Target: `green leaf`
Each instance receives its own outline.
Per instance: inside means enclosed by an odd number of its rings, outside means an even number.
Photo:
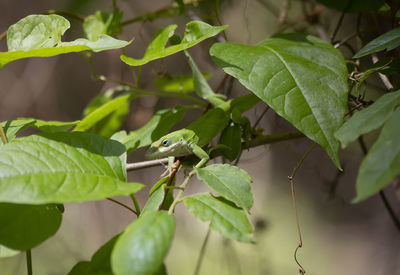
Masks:
[[[70,24],[68,20],[61,16],[52,14],[53,15],[30,15],[20,20],[16,23],[10,26],[7,32],[7,46],[9,51],[26,51],[43,48],[50,48],[61,42],[61,37],[66,30],[70,28]]]
[[[20,252],[21,251],[14,250],[2,245],[0,245],[0,259],[3,258],[11,257],[19,254]]]
[[[284,34],[266,40],[255,46],[249,46],[232,43],[216,43],[209,49],[215,63],[227,73],[235,77],[245,86],[265,102],[280,115],[286,119],[308,137],[322,146],[331,158],[338,168],[340,168],[338,153],[339,149],[339,143],[334,137],[334,132],[341,126],[346,109],[348,88],[347,81],[347,68],[342,54],[330,44],[313,36],[297,34]]]
[[[35,123],[35,119],[24,119],[22,120],[10,120],[2,122],[1,123],[2,126],[6,136],[8,142],[12,141],[18,134],[19,133],[30,126]],[[0,138],[0,144],[3,144],[2,140]]]
[[[227,113],[223,110],[219,108],[214,108],[209,111],[204,115],[192,123],[186,128],[194,131],[199,138],[198,145],[201,147],[205,146],[228,125],[229,121],[229,117]]]
[[[236,159],[241,151],[242,144],[241,143],[241,130],[240,126],[232,122],[231,123],[231,124],[226,127],[221,134],[219,141],[219,145],[220,144],[227,146],[229,149],[220,149],[222,155],[230,161],[232,161]]]
[[[385,1],[383,0],[318,0],[316,1],[328,7],[336,9],[341,11],[352,12],[374,11],[378,10],[385,5]]]
[[[158,89],[167,92],[171,92],[188,93],[194,91],[194,87],[193,76],[191,75],[167,75],[169,76],[164,76],[156,78],[155,83],[154,83],[157,88]],[[209,79],[210,75],[209,73],[205,73],[203,72],[202,74],[205,79]]]
[[[208,193],[203,193],[201,194],[197,194],[190,196],[184,198],[184,204],[192,214],[202,221],[210,221],[210,228],[217,231],[223,235],[229,238],[244,242],[252,242],[253,236],[253,228],[248,220],[244,211],[222,198],[217,198]]]
[[[118,40],[106,35],[101,35],[98,40],[92,41],[81,38],[71,42],[61,42],[61,36],[70,26],[68,21],[63,17],[56,15],[29,15],[10,27],[7,33],[7,41],[9,52],[0,52],[0,69],[10,62],[24,58],[33,57],[48,57],[71,52],[78,52],[86,50],[90,50],[96,52],[124,47],[131,43],[123,40]]]
[[[0,147],[0,202],[7,202],[29,204],[80,202],[90,200],[98,200],[119,195],[128,195],[136,192],[144,186],[137,183],[126,183],[126,154],[124,146],[118,142],[112,140],[108,140],[94,134],[73,132],[74,133],[65,133],[34,135],[20,139]]]
[[[205,99],[215,94],[214,92],[209,85],[207,81],[204,77],[191,56],[188,52],[189,51],[184,51],[188,59],[188,61],[193,73],[194,84],[194,88],[197,95],[202,98]]]
[[[61,225],[62,215],[55,205],[25,205],[5,203],[0,203],[0,244],[4,245],[12,249],[22,250],[21,251],[30,249],[38,245],[55,234]]]
[[[370,54],[373,53],[381,51],[385,49],[389,51],[399,46],[400,44],[400,28],[396,28],[379,36],[368,43],[356,53],[353,57],[354,58],[359,58]]]
[[[106,243],[98,249],[92,258],[90,262],[88,261],[82,261],[76,264],[68,274],[69,275],[113,275],[111,268],[111,256],[112,250],[117,240],[120,235],[116,235]]]
[[[149,145],[154,141],[157,140],[163,136],[168,133],[172,126],[179,122],[182,118],[186,110],[187,109],[181,106],[177,106],[170,109],[166,109],[157,111],[150,121],[141,128],[131,132],[125,137],[119,141],[125,145],[128,152],[129,153],[139,148]]]
[[[146,50],[144,57],[141,59],[135,59],[121,54],[121,60],[127,64],[131,66],[138,66],[143,65],[151,61],[168,56],[192,47],[197,44],[206,39],[216,35],[223,30],[227,28],[227,26],[221,26],[215,27],[203,22],[199,21],[190,21],[186,26],[185,34],[180,44],[167,47],[166,46],[169,38],[173,36],[174,32],[178,25],[171,25],[163,29],[160,29],[155,35]]]
[[[398,58],[394,58],[387,57],[389,58],[385,58],[379,59],[379,61],[371,66],[365,73],[366,75],[366,73],[371,71],[372,73],[377,72],[387,75],[399,74],[400,72],[400,59]]]
[[[175,221],[174,217],[163,212],[158,211],[154,211],[141,216],[127,227],[117,241],[113,250],[111,258],[112,270],[117,275],[129,275],[133,274],[152,275],[162,269],[163,260],[167,253],[171,243],[174,232],[175,225]]]
[[[69,131],[72,127],[76,125],[80,122],[79,120],[75,121],[68,122],[56,121],[48,121],[40,120],[36,119],[34,123],[35,124],[29,125],[43,132],[51,133],[64,132]],[[18,120],[30,120],[30,118],[18,118]]]
[[[335,137],[341,142],[343,148],[346,147],[360,136],[378,128],[390,118],[396,106],[400,105],[400,91],[388,93],[382,96],[374,103],[370,106],[354,114],[350,119],[345,122],[339,130],[335,133]]]
[[[73,131],[87,131],[94,127],[98,123],[111,116],[113,120],[116,119],[119,123],[115,123],[115,121],[111,121],[113,122],[111,131],[106,132],[111,135],[110,132],[118,130],[121,124],[120,117],[124,118],[128,111],[129,107],[129,100],[131,99],[131,95],[124,95],[115,98],[109,101],[100,107],[95,110],[91,112],[85,117],[79,123]],[[106,122],[110,123],[110,120]]]
[[[104,11],[96,11],[95,14],[87,16],[84,21],[83,25],[83,29],[87,38],[92,41],[96,41],[102,34],[113,35],[121,33],[122,30],[121,25],[121,21],[123,14],[118,8],[113,11],[113,13],[109,13]]]
[[[236,109],[241,113],[242,113],[250,109],[255,106],[259,101],[260,103],[260,99],[252,93],[232,99],[230,103],[231,107],[232,110]]]
[[[252,181],[250,177],[247,172],[237,167],[226,164],[215,164],[213,165],[208,165],[207,167],[196,169],[198,179],[204,182],[214,191],[219,195],[235,203],[240,207],[245,209],[245,210],[249,211],[253,204],[253,196],[250,184]]]
[[[400,108],[398,108],[384,125],[378,139],[371,148],[361,164],[358,175],[356,185],[357,195],[353,202],[359,202],[373,195],[388,185],[400,172],[400,129],[399,125],[400,121]]]
[[[163,201],[165,192],[167,189],[165,188],[168,181],[169,180],[169,176],[164,176],[166,177],[161,178],[151,189],[149,193],[149,198],[142,210],[141,215],[143,215],[148,212],[154,211],[158,211],[159,207]]]

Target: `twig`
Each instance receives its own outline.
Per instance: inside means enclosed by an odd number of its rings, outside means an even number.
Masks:
[[[293,207],[295,213],[297,228],[299,240],[299,243],[296,249],[295,248],[294,257],[295,261],[300,268],[299,272],[302,274],[306,274],[306,272],[302,265],[301,265],[297,259],[297,253],[298,249],[302,247],[303,245],[301,232],[298,214],[296,203],[294,185],[294,177],[298,170],[301,166],[303,162],[314,147],[315,147],[316,143],[313,143],[307,151],[300,160],[290,176],[288,176],[288,178],[290,182]]]
[[[174,167],[171,172],[167,183],[166,186],[169,187],[170,187],[177,172],[180,165],[180,160],[177,160],[175,163]],[[159,207],[159,210],[161,210],[164,204],[169,192],[173,192],[169,190],[169,188],[165,191],[163,199]]]
[[[129,210],[135,214],[137,217],[138,215],[138,214],[135,210],[128,206],[118,201],[111,198],[107,198],[107,200],[111,201]]]
[[[73,13],[68,11],[56,10],[49,10],[45,13],[48,14],[55,14],[59,15],[66,16],[76,19],[82,22],[86,19],[84,17]]]
[[[242,148],[243,150],[263,145],[275,143],[305,137],[301,132],[297,131],[291,132],[281,134],[271,135],[262,135],[257,137],[252,140],[242,143]],[[127,171],[131,171],[143,169],[161,165],[168,163],[168,158],[163,158],[161,159],[153,160],[134,163],[127,163],[126,168]],[[210,154],[210,159],[215,158],[221,155],[221,154],[217,149]]]
[[[0,34],[0,41],[4,39],[7,35],[7,30],[6,30]]]
[[[278,25],[282,25],[285,22],[287,15],[289,4],[289,0],[285,0],[283,4],[282,3],[282,8],[280,13],[279,16],[278,21]]]
[[[394,89],[394,87],[387,76],[380,73],[378,73],[378,75],[386,88],[386,89],[390,91]],[[374,64],[378,62],[379,60],[376,54],[372,54],[371,57],[372,61]]]
[[[349,8],[352,1],[353,0],[347,0],[346,6],[345,7],[342,12],[338,22],[332,35],[330,40],[332,44],[333,43],[336,36],[343,21],[345,14]]]
[[[172,203],[168,211],[168,214],[172,215],[173,212],[177,203],[179,203],[181,200],[181,196],[182,196],[184,191],[186,187],[189,182],[190,178],[197,172],[194,170],[193,171],[189,173],[189,174],[186,178],[182,185],[179,186],[181,190],[179,192],[177,196]]]
[[[203,242],[200,250],[199,257],[198,257],[195,270],[194,275],[198,275],[199,274],[201,265],[205,254],[205,250],[208,243],[209,237],[211,232],[211,228],[209,224],[209,226],[206,235],[206,236]]]
[[[28,275],[32,275],[33,274],[32,265],[32,260],[31,249],[27,249],[29,250],[26,250],[26,257],[27,269],[27,273]]]
[[[253,128],[256,128],[257,126],[260,122],[263,117],[269,109],[269,108],[268,104],[263,111],[257,119],[255,123],[254,124]]]
[[[4,130],[0,122],[0,133],[1,139],[3,143],[3,144],[7,144],[8,143],[7,138],[5,134]]]

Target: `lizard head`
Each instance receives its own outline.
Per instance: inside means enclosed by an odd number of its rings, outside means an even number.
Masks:
[[[194,140],[196,136],[194,132],[190,130],[186,129],[182,129],[177,131],[176,131],[162,137],[156,141],[152,143],[150,147],[146,153],[145,157],[149,159],[154,159],[172,156],[176,157],[183,156],[187,155],[192,153],[188,146],[192,142],[196,140]]]

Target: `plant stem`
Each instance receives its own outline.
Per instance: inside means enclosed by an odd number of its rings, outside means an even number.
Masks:
[[[3,143],[3,144],[7,144],[8,143],[7,138],[5,134],[4,130],[0,122],[0,133],[1,139]]]
[[[141,212],[140,207],[136,198],[134,195],[135,194],[131,194],[130,196],[132,200],[136,210],[137,216],[139,216]]]
[[[205,254],[205,250],[208,243],[209,237],[211,232],[211,228],[209,224],[209,226],[206,235],[206,236],[202,244],[198,259],[197,260],[196,266],[195,270],[194,275],[198,275],[199,274],[201,265]]]
[[[179,203],[181,201],[181,197],[190,179],[196,172],[194,171],[192,171],[186,178],[182,185],[178,187],[181,188],[177,196],[172,203],[168,211],[168,214],[172,215],[172,214],[177,203]]]
[[[28,275],[32,275],[33,274],[32,267],[32,259],[31,250],[29,249],[27,250],[26,251],[26,257],[27,269],[27,273]]]
[[[111,201],[129,210],[138,216],[138,214],[135,210],[128,206],[118,201],[111,198],[107,198],[107,200]]]

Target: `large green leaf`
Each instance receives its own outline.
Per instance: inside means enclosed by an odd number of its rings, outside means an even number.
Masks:
[[[368,107],[354,114],[349,120],[345,122],[339,130],[335,133],[335,137],[340,141],[343,147],[345,147],[362,135],[378,128],[389,119],[393,112],[396,106],[400,105],[400,90],[395,92],[387,93],[379,98],[375,103]]]
[[[174,217],[163,212],[158,211],[154,211],[141,216],[127,227],[117,241],[113,250],[111,258],[112,270],[117,275],[129,275],[133,274],[148,275],[153,275],[160,271],[163,267],[163,260],[167,253],[173,237],[175,225],[175,221]]]
[[[347,68],[342,54],[330,44],[313,36],[297,34],[284,34],[266,40],[255,46],[249,46],[232,43],[217,43],[212,46],[210,53],[215,63],[227,73],[238,79],[241,83],[264,101],[280,115],[286,119],[307,136],[322,146],[337,166],[341,167],[338,156],[339,144],[334,137],[334,132],[341,126],[346,109],[348,87],[347,82]]]
[[[188,60],[188,62],[192,70],[194,82],[194,87],[196,94],[200,97],[204,99],[206,99],[210,96],[214,96],[214,92],[209,85],[207,81],[199,69],[191,56],[188,51],[185,51],[185,55],[187,56]]]
[[[237,167],[226,164],[215,164],[202,168],[196,169],[198,179],[204,182],[214,191],[221,196],[235,203],[239,206],[249,211],[253,204],[253,193],[252,195],[250,184],[252,181],[250,177],[247,172]]]
[[[210,221],[210,228],[217,231],[223,235],[229,238],[244,242],[251,242],[253,238],[253,228],[248,220],[244,211],[233,204],[232,203],[221,198],[217,198],[208,193],[202,193],[189,196],[184,198],[184,204],[192,214],[202,221]]]
[[[179,122],[182,118],[186,110],[187,109],[181,106],[176,106],[176,107],[169,109],[160,110],[155,113],[149,122],[139,129],[132,131],[127,135],[119,139],[120,142],[125,145],[128,152],[129,153],[139,148],[149,145],[154,141],[157,140],[163,136],[168,133],[172,126]]]
[[[367,155],[363,160],[358,175],[356,185],[357,195],[353,202],[359,202],[371,196],[385,187],[400,173],[400,119],[400,108],[398,108],[384,125],[378,139],[371,148]]]
[[[97,250],[90,261],[82,261],[76,264],[68,274],[69,275],[113,275],[111,268],[111,256],[112,250],[119,236],[120,235],[116,235],[106,243]]]
[[[8,52],[0,52],[0,69],[8,63],[19,59],[31,57],[47,57],[54,56],[59,54],[89,50],[96,52],[105,50],[121,48],[127,46],[130,42],[115,39],[106,35],[100,35],[99,39],[95,41],[86,40],[81,38],[71,42],[61,42],[61,36],[70,26],[69,21],[59,15],[31,15],[22,19],[8,29],[7,38]]]
[[[352,12],[374,11],[378,10],[385,5],[385,1],[383,0],[317,0],[317,3],[318,2],[327,6],[327,7],[334,8],[341,11]]]
[[[141,189],[143,185],[136,183],[126,183],[126,153],[123,145],[113,140],[108,140],[94,134],[73,132],[74,133],[63,133],[35,135],[19,139],[13,142],[0,147],[0,202],[8,202],[28,204],[60,203],[69,202],[80,202],[90,200],[97,200],[119,195],[128,195]]]
[[[35,123],[35,119],[24,119],[22,120],[10,120],[2,122],[1,123],[2,126],[6,136],[8,142],[12,141],[18,134],[19,133],[30,126]],[[0,139],[0,144],[3,144],[2,139]]]
[[[209,111],[204,115],[192,123],[186,128],[194,131],[199,138],[198,145],[202,147],[206,145],[217,135],[228,125],[229,121],[229,117],[227,113],[223,110],[219,108],[214,108]]]
[[[0,259],[3,258],[11,257],[19,254],[20,252],[21,251],[11,249],[5,246],[1,245],[0,246]]]
[[[109,128],[105,134],[111,135],[115,131],[121,126],[121,123],[116,123],[113,120],[117,119],[117,122],[121,122],[119,118],[124,118],[128,111],[129,107],[129,100],[131,99],[131,95],[125,95],[114,98],[98,108],[93,111],[88,113],[88,115],[81,120],[74,130],[75,131],[87,131],[94,127],[97,124],[103,121],[104,123],[104,119],[111,117],[113,119],[106,121],[112,124],[111,131]],[[107,122],[105,125],[107,126]]]
[[[385,49],[389,51],[399,46],[400,44],[400,28],[396,28],[379,36],[373,40],[371,41],[362,48],[352,57],[355,58],[359,58],[370,54],[376,52],[381,51]]]
[[[47,121],[30,118],[17,118],[19,119],[6,121],[1,123],[6,134],[7,139],[10,143],[18,134],[27,128],[32,127],[37,129],[43,132],[55,133],[56,132],[64,132],[69,130],[75,125],[79,123],[79,121],[66,122],[56,121]],[[2,142],[0,139],[0,145]]]
[[[171,55],[189,48],[197,44],[206,39],[216,35],[223,30],[227,28],[227,26],[221,26],[215,27],[203,22],[199,21],[190,21],[186,26],[185,34],[182,40],[179,44],[168,47],[166,45],[170,37],[172,37],[177,26],[178,25],[171,25],[163,29],[160,29],[155,35],[146,50],[144,57],[141,59],[135,59],[121,54],[121,60],[127,64],[131,66],[138,66],[143,65],[153,60],[165,57]]]
[[[25,205],[5,203],[0,203],[0,244],[7,246],[9,248],[16,249],[21,251],[33,248],[55,234],[61,225],[62,215],[55,205]]]

